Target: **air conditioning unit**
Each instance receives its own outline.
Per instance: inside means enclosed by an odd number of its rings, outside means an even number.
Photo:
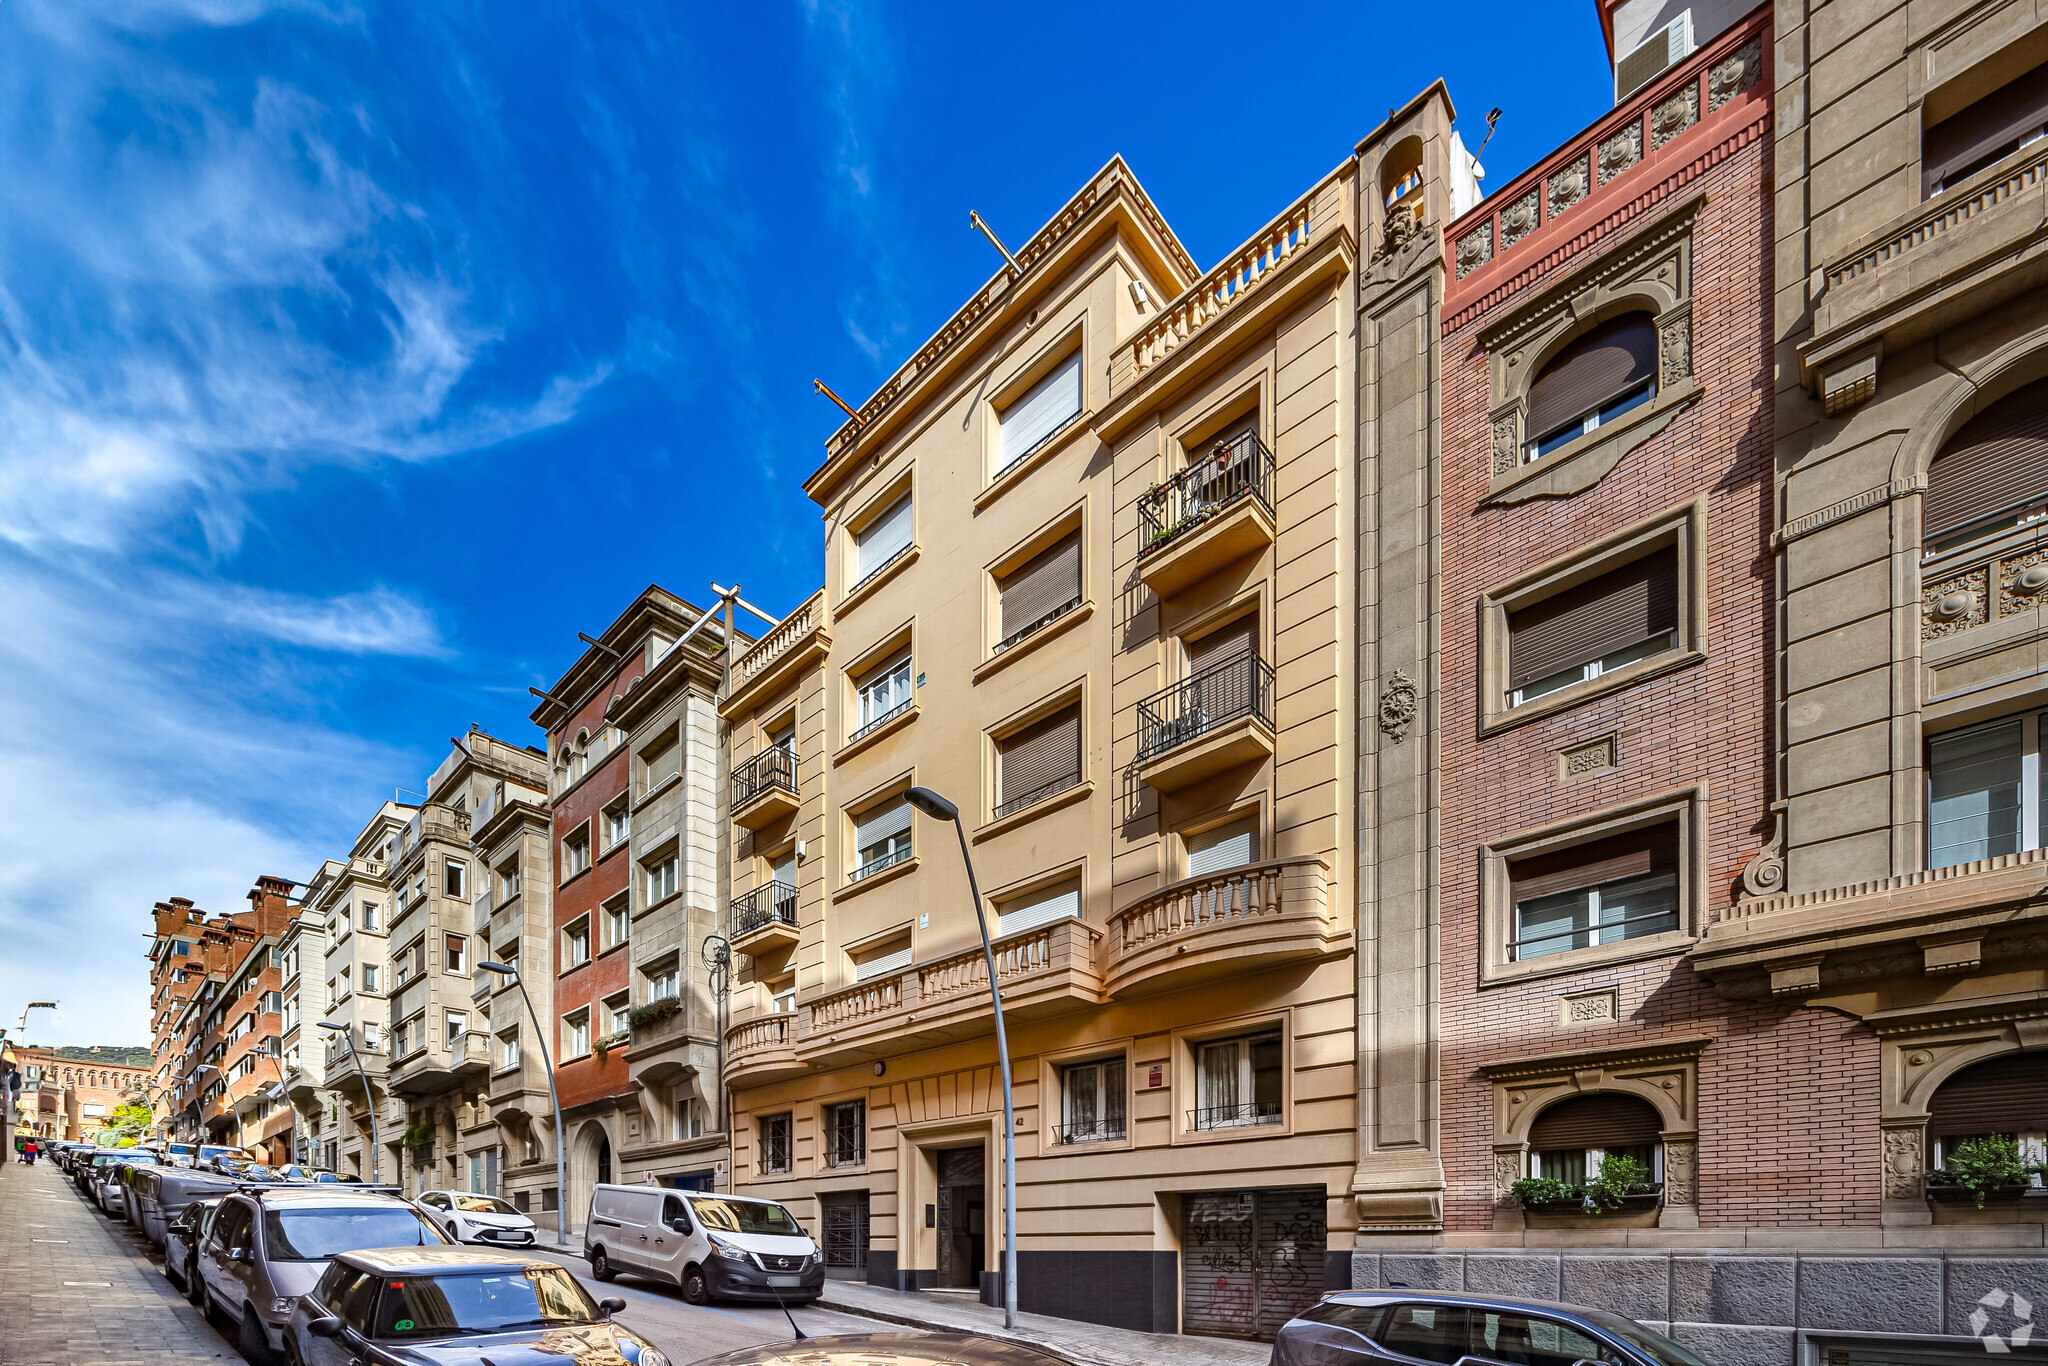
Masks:
[[[1680,13],[1673,21],[1617,60],[1615,70],[1615,99],[1617,104],[1660,74],[1688,56],[1695,48],[1691,13],[1689,9]]]

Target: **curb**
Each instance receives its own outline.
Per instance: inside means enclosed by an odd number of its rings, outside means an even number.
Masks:
[[[832,1299],[827,1292],[816,1302],[818,1306],[849,1314],[930,1332],[978,1336],[1053,1354],[1082,1366],[1133,1366],[1133,1359],[1120,1357],[1110,1358],[1083,1354],[1072,1347],[998,1327],[961,1326]]]

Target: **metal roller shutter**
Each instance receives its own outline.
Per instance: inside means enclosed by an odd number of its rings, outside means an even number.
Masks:
[[[1077,784],[1080,772],[1078,708],[1070,708],[1031,726],[1000,744],[998,803],[1001,807],[1038,793],[1047,793]]]
[[[1952,436],[1930,466],[1923,506],[1923,537],[1929,540],[2005,509],[2037,501],[2048,491],[2048,380],[2019,389],[1980,412]]]
[[[1532,1150],[1591,1148],[1609,1149],[1653,1145],[1660,1142],[1661,1120],[1654,1107],[1636,1096],[1614,1093],[1601,1093],[1565,1099],[1542,1110],[1531,1126],[1529,1141]]]
[[[1326,1249],[1325,1192],[1320,1188],[1195,1193],[1182,1197],[1183,1332],[1270,1340],[1285,1323],[1320,1299]]]
[[[1595,886],[1618,879],[1672,869],[1677,867],[1677,825],[1666,823],[1532,858],[1509,862],[1512,901],[1518,903],[1553,893]]]
[[[1255,654],[1256,615],[1246,615],[1199,639],[1186,645],[1190,678],[1200,674],[1206,670],[1242,657]]]
[[[2048,65],[2030,71],[1927,129],[1922,139],[1923,196],[1933,194],[1954,173],[2011,144],[2048,123]]]
[[[1257,1336],[1272,1338],[1286,1322],[1319,1301],[1323,1286],[1323,1266],[1327,1241],[1324,1192],[1318,1187],[1259,1192],[1256,1197],[1257,1291]]]
[[[1530,439],[1540,438],[1655,374],[1657,349],[1656,328],[1648,314],[1632,313],[1598,326],[1566,346],[1547,363],[1529,390],[1525,431]]]
[[[1677,557],[1675,547],[1667,547],[1509,615],[1510,686],[1518,688],[1571,667],[1585,664],[1677,626]]]
[[[1929,1137],[2048,1132],[2048,1049],[1995,1057],[1964,1069],[1940,1085],[1930,1101]]]
[[[1002,636],[1006,640],[1077,602],[1080,597],[1080,537],[1076,532],[1045,550],[1008,576],[1000,586]]]

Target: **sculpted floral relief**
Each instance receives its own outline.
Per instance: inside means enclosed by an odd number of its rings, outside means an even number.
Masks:
[[[1461,278],[1491,259],[1493,252],[1493,227],[1491,222],[1487,222],[1460,239],[1457,245],[1457,274]]]
[[[1539,222],[1538,192],[1532,188],[1504,210],[1501,216],[1502,249],[1511,246],[1534,230]]]
[[[1640,161],[1643,155],[1642,140],[1642,125],[1638,121],[1601,142],[1599,149],[1599,170],[1601,183],[1605,184]]]
[[[1591,188],[1590,158],[1583,156],[1548,177],[1549,212],[1553,217],[1585,198]]]
[[[1753,38],[1733,54],[1714,65],[1709,74],[1709,112],[1717,110],[1730,100],[1755,84],[1761,72],[1761,39]]]
[[[1697,83],[1690,83],[1655,106],[1651,114],[1651,137],[1653,150],[1661,147],[1697,122],[1699,115],[1699,91]]]

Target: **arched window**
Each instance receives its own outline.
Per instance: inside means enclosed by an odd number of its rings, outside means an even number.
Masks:
[[[1529,388],[1525,421],[1524,463],[1537,460],[1582,435],[1653,399],[1656,391],[1657,331],[1650,314],[1637,312],[1610,319],[1572,341],[1545,363]]]
[[[1598,1177],[1603,1160],[1609,1155],[1630,1156],[1651,1172],[1651,1181],[1663,1181],[1660,1115],[1653,1105],[1635,1096],[1621,1093],[1596,1093],[1563,1099],[1545,1108],[1533,1121],[1529,1134],[1530,1174],[1579,1185]]]
[[[1929,1100],[1928,1151],[1930,1168],[1939,1169],[1956,1144],[1970,1138],[1999,1134],[2015,1137],[2020,1143],[2022,1160],[2034,1163],[2048,1162],[2048,1049],[2001,1055],[1966,1067],[1943,1082]]]
[[[1923,545],[1930,556],[2041,519],[2048,510],[2048,381],[2038,381],[2003,397],[1976,415],[1949,439],[1931,463],[1923,506]]]

